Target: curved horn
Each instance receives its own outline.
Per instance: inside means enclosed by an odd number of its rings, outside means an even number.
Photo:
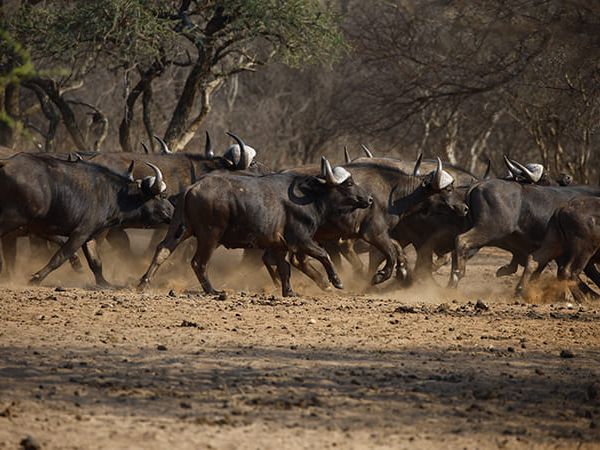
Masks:
[[[145,143],[143,142],[141,142],[141,144],[145,153],[145,154],[149,154],[149,150]]]
[[[154,137],[160,144],[162,153],[167,154],[172,154],[172,152],[169,148],[165,141],[163,139],[156,135],[154,135]]]
[[[129,180],[129,181],[133,182],[134,180],[133,173],[135,161],[133,160],[132,160],[129,166],[125,175]]]
[[[239,137],[234,134],[230,132],[226,133],[235,140],[239,146],[240,154],[240,158],[237,169],[238,168],[243,170],[247,169],[250,163],[247,159],[246,149],[244,143]]]
[[[510,161],[521,173],[523,175],[532,183],[537,183],[538,180],[539,182],[539,178],[534,175],[529,169],[518,162],[514,160],[510,160]]]
[[[348,164],[352,162],[346,146],[344,146],[344,149],[345,163]]]
[[[443,167],[441,160],[438,156],[437,158],[437,166],[434,173],[433,178],[433,185],[437,188],[435,189],[439,189],[441,185],[441,179],[442,175]]]
[[[491,168],[491,159],[488,159],[487,165],[483,178],[485,180],[490,178]]]
[[[419,176],[420,174],[420,166],[422,161],[423,155],[424,154],[420,153],[416,161],[413,171],[413,176]]]
[[[516,166],[513,163],[506,155],[503,155],[504,162],[508,169],[511,174],[516,177],[517,175],[521,175],[522,171]]]
[[[325,169],[325,177],[327,184],[334,185],[338,184],[333,172],[332,168],[329,162],[326,158],[323,158],[323,161]]]
[[[326,165],[325,163],[326,159],[323,155],[321,158],[320,174],[321,173],[322,178],[326,178]]]
[[[363,144],[361,144],[361,146],[367,158],[373,158],[373,155],[371,151]]]
[[[214,158],[214,154],[211,143],[210,137],[208,131],[206,131],[205,150],[205,157],[208,159],[212,159]]]
[[[163,180],[163,175],[159,168],[153,164],[145,161],[145,164],[152,168],[155,174],[155,178],[154,183],[149,187],[154,195],[157,195],[161,193],[166,189],[166,185]]]

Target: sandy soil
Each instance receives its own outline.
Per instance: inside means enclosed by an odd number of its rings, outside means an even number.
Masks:
[[[76,276],[68,266],[50,276],[42,289],[15,285],[0,287],[0,448],[13,449],[28,435],[43,448],[200,448],[223,449],[343,448],[600,448],[600,304],[522,303],[509,295],[516,279],[498,280],[492,275],[507,257],[491,250],[475,257],[460,291],[418,287],[403,291],[393,287],[358,294],[362,282],[347,274],[343,279],[350,289],[343,292],[320,293],[295,274],[294,287],[302,296],[284,300],[263,273],[239,269],[239,255],[223,253],[212,269],[231,273],[215,280],[215,285],[229,289],[225,299],[201,295],[187,267],[177,275],[166,270],[152,290],[140,294],[131,289],[93,290],[88,272]],[[104,261],[111,277],[130,283],[143,272],[143,265],[125,264],[115,258]]]

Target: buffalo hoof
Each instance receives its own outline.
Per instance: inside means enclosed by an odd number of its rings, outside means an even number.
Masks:
[[[343,289],[343,285],[341,281],[341,280],[337,279],[332,279],[331,281],[333,285],[336,289]]]
[[[406,280],[409,276],[408,270],[403,266],[398,266],[396,270],[396,279],[400,281]]]
[[[210,289],[212,290],[204,292],[208,295],[218,296],[220,300],[225,300],[227,296],[226,292],[223,290]]]
[[[117,287],[106,280],[102,279],[103,280],[98,280],[96,281],[96,285],[98,288],[105,289],[116,289]]]
[[[388,274],[382,271],[378,271],[373,277],[371,281],[371,285],[376,285],[381,283],[385,281],[390,278],[391,274]]]
[[[282,292],[282,296],[285,297],[297,297],[298,295],[291,289],[285,292]]]
[[[524,290],[521,286],[517,286],[514,291],[513,296],[515,298],[522,299],[525,297]]]
[[[39,274],[34,274],[29,281],[28,284],[32,286],[39,286],[41,282],[41,278]]]
[[[511,275],[515,273],[516,271],[510,265],[506,265],[501,267],[496,271],[496,277],[502,277]]]
[[[142,291],[150,284],[150,280],[147,278],[142,278],[139,283],[137,287],[137,291]]]

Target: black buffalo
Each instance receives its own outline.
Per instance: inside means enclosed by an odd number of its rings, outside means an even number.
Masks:
[[[44,268],[32,276],[31,283],[38,284],[82,246],[87,259],[99,285],[108,285],[102,274],[102,267],[92,240],[106,229],[118,226],[128,226],[143,227],[169,223],[174,207],[163,195],[166,188],[162,173],[158,167],[152,165],[153,175],[134,182],[130,171],[125,175],[96,164],[80,161],[75,164],[46,155],[21,153],[0,162],[0,237],[18,229],[45,237],[64,236],[66,240]]]
[[[518,264],[525,266],[528,255],[540,248],[550,219],[556,210],[574,198],[582,196],[600,196],[600,188],[589,186],[540,186],[529,184],[523,184],[508,180],[490,179],[475,184],[467,193],[466,202],[469,207],[469,229],[456,237],[456,267],[451,273],[450,287],[457,287],[459,280],[465,275],[466,260],[470,252],[485,246],[495,246],[511,252]]]
[[[551,218],[541,245],[533,254],[528,257],[520,287],[521,291],[526,292],[532,274],[538,275],[550,261],[555,260],[558,266],[557,276],[559,280],[571,281],[569,287],[575,299],[580,300],[584,299],[586,294],[594,297],[598,296],[580,278],[581,272],[586,272],[594,281],[595,277],[592,264],[600,262],[600,198],[587,196],[573,199],[564,206],[555,211]]]
[[[313,238],[322,225],[354,211],[358,208],[368,208],[374,201],[367,191],[354,183],[352,176],[343,168],[332,169],[328,162],[323,159],[321,177],[285,173],[269,174],[260,177],[228,173],[208,174],[186,190],[177,206],[174,218],[166,237],[158,246],[153,261],[140,283],[140,288],[148,284],[158,268],[182,241],[192,236],[196,236],[197,248],[192,261],[192,266],[205,292],[211,294],[218,293],[207,278],[206,268],[213,251],[220,245],[230,248],[261,248],[269,251],[270,259],[274,259],[281,282],[283,296],[294,295],[289,282],[290,268],[285,256],[289,252],[315,257],[324,267],[330,280],[336,288],[343,287],[327,253]]]
[[[118,152],[98,153],[94,152],[64,153],[55,153],[46,155],[72,163],[74,168],[79,162],[88,161],[104,166],[118,173],[124,173],[129,167],[132,161],[136,161],[131,176],[137,179],[153,176],[154,170],[147,163],[160,167],[164,178],[170,180],[164,194],[174,206],[181,192],[204,174],[214,171],[246,171],[254,173],[266,173],[272,170],[255,159],[256,151],[251,147],[246,145],[245,150],[241,153],[239,144],[234,144],[224,151],[222,156],[216,156],[211,144],[210,136],[207,131],[203,153],[187,152],[172,153],[162,139],[156,137],[162,148],[162,153],[153,154],[130,152]],[[2,248],[4,267],[0,266],[7,275],[13,271],[16,258],[16,238],[27,234],[26,230],[22,229],[6,235],[2,238]],[[105,238],[125,257],[129,257],[131,253],[129,239],[123,228],[127,227],[113,227],[98,237],[101,241]],[[12,150],[0,146],[0,157],[9,157],[16,153]],[[156,230],[153,249],[164,235],[164,230]],[[81,266],[74,254],[70,261],[74,267]],[[59,237],[48,237],[54,242],[60,243],[64,240]],[[165,225],[157,225],[160,229]],[[37,250],[41,250],[38,242]]]
[[[407,274],[406,260],[401,248],[390,236],[390,231],[396,227],[403,215],[413,207],[435,193],[451,189],[454,179],[444,168],[439,158],[429,174],[419,176],[420,159],[408,173],[400,167],[398,161],[386,158],[367,157],[357,159],[341,167],[351,172],[356,182],[372,193],[374,198],[374,206],[368,210],[357,210],[323,226],[315,237],[320,242],[327,245],[328,251],[339,252],[338,238],[342,238],[345,243],[355,239],[361,239],[377,250],[384,258],[386,263],[380,271],[373,265],[370,272],[373,273],[372,284],[377,284],[391,278],[395,264],[400,278],[405,278]],[[289,170],[296,173],[314,174],[316,167],[307,166]],[[355,260],[360,260],[355,255]]]

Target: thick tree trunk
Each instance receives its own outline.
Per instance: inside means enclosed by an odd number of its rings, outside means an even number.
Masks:
[[[54,152],[55,150],[54,144],[55,138],[60,122],[60,117],[44,90],[37,85],[33,84],[30,87],[35,93],[38,99],[42,111],[48,122],[48,132],[43,136],[45,141],[44,148],[45,152]]]
[[[131,142],[131,125],[133,121],[135,104],[141,93],[145,95],[147,90],[151,90],[151,84],[155,78],[161,74],[163,69],[162,63],[156,62],[146,71],[140,72],[140,79],[136,85],[127,97],[124,116],[119,127],[119,140],[122,151],[127,152],[134,151]],[[154,148],[151,134],[149,137],[152,148]],[[146,114],[146,108],[149,108],[149,105],[144,105],[144,115]],[[144,123],[146,124],[146,119],[144,116]]]
[[[187,77],[183,90],[176,106],[164,137],[172,151],[180,151],[191,138],[189,135],[191,128],[197,129],[206,115],[201,112],[189,125],[190,118],[195,108],[199,93],[210,91],[209,96],[214,88],[210,89],[210,83],[208,82],[213,54],[212,49],[201,47],[198,51],[199,54],[196,63]],[[206,100],[203,93],[203,109]]]
[[[0,145],[11,147],[14,145],[19,124],[18,121],[20,115],[19,100],[19,94],[20,92],[19,85],[15,83],[9,83],[5,88],[2,100],[2,107],[0,110],[5,116],[4,120],[0,120]]]
[[[154,129],[152,121],[150,107],[153,95],[153,92],[151,83],[148,83],[145,87],[143,93],[142,99],[143,113],[143,121],[151,151],[154,152],[155,147],[155,143],[153,138],[154,134]]]

